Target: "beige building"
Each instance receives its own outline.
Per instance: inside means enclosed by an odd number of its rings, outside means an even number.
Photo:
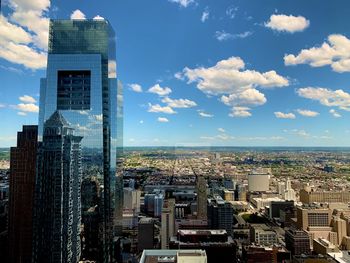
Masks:
[[[333,244],[327,240],[325,239],[321,239],[322,238],[318,239],[314,239],[313,242],[313,251],[318,254],[322,254],[325,255],[329,253],[335,252],[335,253],[339,252],[339,249]]]
[[[333,227],[333,231],[337,233],[337,243],[335,243],[333,244],[340,245],[341,245],[342,241],[345,236],[347,236],[347,222],[339,217],[333,217],[332,223]]]
[[[346,203],[350,202],[350,191],[315,191],[313,190],[309,187],[305,187],[304,189],[300,190],[300,201],[303,203],[308,204],[316,202],[321,203]]]
[[[308,227],[329,227],[331,222],[332,216],[332,210],[328,208],[308,207],[297,207],[297,226],[302,229],[304,230],[308,230]]]

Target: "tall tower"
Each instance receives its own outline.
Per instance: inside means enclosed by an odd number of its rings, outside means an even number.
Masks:
[[[39,147],[37,180],[36,185],[35,205],[33,262],[47,262],[51,263],[68,262],[75,263],[79,261],[81,249],[80,244],[81,210],[81,148],[80,144],[82,137],[73,135],[73,129],[69,127],[68,123],[57,110],[44,124],[44,130],[42,142]]]
[[[206,220],[207,218],[207,190],[206,183],[207,185],[206,179],[202,176],[197,176],[197,218],[200,219]]]
[[[84,200],[96,200],[89,204],[83,203],[82,220],[85,226],[89,225],[97,231],[90,231],[88,236],[83,236],[83,247],[86,248],[85,244],[89,244],[89,251],[82,250],[83,257],[87,260],[94,260],[100,262],[110,262],[113,258],[113,237],[121,231],[122,207],[122,197],[123,193],[121,156],[122,146],[122,88],[116,77],[116,52],[115,33],[107,20],[51,20],[50,24],[47,69],[46,79],[41,79],[39,123],[39,141],[42,140],[44,123],[57,109],[75,131],[75,135],[84,137],[81,142],[82,152],[82,176],[84,181],[91,181],[98,182],[98,197],[89,198],[84,194]],[[90,225],[92,216],[94,221],[95,226]],[[95,248],[90,246],[96,244]]]
[[[9,215],[9,224],[8,228],[9,242],[9,254],[10,262],[22,263],[31,261],[32,251],[32,222],[33,216],[32,212],[33,208],[33,200],[35,184],[37,144],[38,127],[33,125],[34,126],[23,126],[23,131],[17,133],[17,147],[11,147],[10,166],[10,182]]]

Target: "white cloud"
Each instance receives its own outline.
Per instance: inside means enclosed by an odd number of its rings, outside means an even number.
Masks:
[[[175,78],[180,80],[184,80],[184,76],[183,75],[181,72],[176,72],[174,75]]]
[[[226,132],[225,129],[221,128],[216,129],[220,132],[225,133]]]
[[[350,111],[350,94],[340,89],[338,90],[332,90],[324,88],[321,88],[307,87],[305,88],[301,88],[297,90],[297,94],[302,97],[318,101],[323,105],[330,107],[337,107],[340,109]]]
[[[227,59],[217,62],[216,65],[208,68],[200,67],[193,69],[186,67],[183,69],[181,77],[187,78],[187,84],[196,83],[197,88],[206,94],[211,95],[221,95],[221,101],[228,106],[241,107],[247,107],[263,105],[266,101],[265,95],[256,89],[263,88],[284,87],[289,85],[289,81],[272,70],[267,72],[261,73],[257,71],[245,69],[245,63],[240,57],[231,57]],[[232,110],[230,116],[239,117],[249,117],[251,114],[248,109],[237,108]]]
[[[203,140],[213,140],[226,141],[235,139],[235,137],[225,134],[217,134],[219,135],[211,136],[201,136],[200,139]]]
[[[80,109],[79,114],[84,115],[88,115],[89,113],[85,110],[81,110]]]
[[[178,4],[182,7],[186,7],[185,8],[191,4],[193,4],[196,2],[193,0],[167,0],[170,2]]]
[[[210,13],[208,8],[206,8],[203,12],[201,18],[201,22],[203,22],[204,23],[207,19],[208,21],[209,17]]]
[[[334,116],[332,117],[339,118],[343,116],[336,111],[337,110],[332,109],[328,112]]]
[[[149,103],[149,107],[148,112],[161,113],[171,114],[175,114],[176,113],[171,107],[167,106],[165,106],[163,107],[158,104],[151,105],[153,104]]]
[[[169,106],[173,108],[189,108],[197,106],[197,104],[193,101],[186,99],[171,99],[168,97],[166,97],[162,99],[162,102],[167,104]]]
[[[226,9],[226,14],[230,19],[234,19],[236,15],[237,10],[238,12],[238,7],[231,6]]]
[[[242,39],[251,36],[253,33],[250,31],[246,31],[242,33],[234,34],[226,32],[223,30],[221,31],[216,31],[215,34],[215,38],[219,41],[224,41],[234,39]]]
[[[275,112],[274,113],[276,117],[276,118],[287,119],[294,119],[296,118],[295,114],[291,113]]]
[[[207,113],[206,113],[202,111],[198,111],[198,114],[202,117],[209,118],[211,118],[215,115]]]
[[[155,85],[150,88],[149,88],[148,92],[156,94],[160,96],[165,96],[169,95],[172,91],[169,87],[166,87],[162,88],[159,84],[155,84]]]
[[[27,116],[27,113],[25,112],[20,112],[22,111],[16,113],[19,115],[22,116]]]
[[[250,112],[251,109],[248,107],[243,107],[235,106],[237,107],[232,107],[231,112],[229,115],[231,117],[237,117],[244,118],[252,116],[252,114]]]
[[[132,91],[140,93],[142,92],[142,89],[141,85],[134,83],[135,84],[130,84],[128,85]]]
[[[0,103],[0,108],[5,108],[7,106],[4,104]]]
[[[76,20],[85,20],[86,18],[85,14],[80,10],[78,9],[74,11],[73,11],[70,17],[71,19]]]
[[[255,89],[247,89],[240,93],[232,94],[228,96],[223,95],[220,100],[225,104],[229,106],[242,105],[249,105],[256,106],[265,104],[267,100],[266,99],[264,94],[259,91]]]
[[[319,113],[314,111],[302,109],[297,109],[297,112],[301,115],[307,117],[315,117],[319,115]]]
[[[105,20],[105,18],[99,15],[98,15],[94,17],[93,20]]]
[[[12,106],[16,109],[17,109],[22,112],[31,112],[35,113],[39,112],[39,107],[36,105],[32,103],[19,103],[19,104]]]
[[[36,103],[36,102],[35,98],[32,97],[28,95],[24,95],[24,96],[19,97],[19,100],[25,103]]]
[[[302,16],[298,16],[279,14],[274,14],[270,16],[270,20],[266,23],[265,22],[265,26],[273,30],[289,32],[290,33],[299,32],[304,30],[309,26],[310,22],[306,18]]]
[[[310,134],[304,130],[303,129],[299,130],[301,129],[293,129],[291,130],[282,130],[286,133],[288,133],[292,135],[296,135],[302,137],[310,137]]]
[[[0,16],[0,57],[10,62],[22,65],[30,69],[40,69],[46,67],[46,53],[48,40],[49,20],[47,13],[50,4],[50,0],[35,0],[31,1],[19,0],[9,0],[10,11],[7,18]]]
[[[169,122],[169,120],[167,118],[163,117],[158,117],[158,122],[163,122],[161,123]]]
[[[140,120],[139,123],[142,124],[145,122],[142,120]]]
[[[350,39],[342,35],[338,34],[332,34],[334,35],[329,35],[327,41],[318,47],[313,47],[309,49],[304,49],[300,51],[298,55],[289,54],[284,56],[284,61],[285,65],[309,64],[312,67],[320,67],[330,65],[333,71],[341,73],[344,72],[350,72]]]

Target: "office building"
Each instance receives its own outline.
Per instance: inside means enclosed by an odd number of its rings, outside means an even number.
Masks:
[[[207,259],[206,252],[203,250],[165,250],[161,249],[163,250],[144,250],[141,257],[140,262],[141,263],[187,263],[191,262],[192,263],[207,263]]]
[[[270,174],[261,172],[253,172],[249,174],[248,175],[248,191],[253,192],[264,192],[269,191],[269,186]]]
[[[154,222],[153,218],[142,218],[139,220],[138,227],[138,251],[142,251],[145,249],[153,249],[154,247],[154,239],[155,235]]]
[[[94,227],[98,228],[98,236],[94,236],[94,241],[85,241],[91,244],[98,241],[98,247],[90,248],[100,252],[97,258],[90,259],[102,262],[112,261],[113,236],[120,234],[122,222],[122,197],[123,193],[121,156],[122,150],[122,88],[116,77],[116,54],[115,35],[111,26],[107,20],[51,20],[49,30],[49,40],[46,78],[41,80],[40,95],[39,124],[39,141],[42,141],[44,123],[57,109],[75,131],[75,135],[84,137],[81,142],[82,154],[82,175],[83,179],[94,177],[99,184],[100,191],[97,202],[97,207],[91,207],[87,204],[82,203],[84,217],[91,208],[99,215],[95,216],[100,222]],[[83,200],[92,200],[87,197]]]
[[[201,249],[205,250],[208,258],[208,263],[223,262],[235,262],[236,256],[236,247],[234,242],[231,236],[229,236],[226,230],[203,230],[193,229],[191,230],[178,230],[177,235],[172,237],[169,245],[171,249]]]
[[[35,193],[34,228],[33,262],[41,263],[48,262],[70,262],[74,263],[80,260],[81,248],[80,239],[81,217],[81,152],[81,144],[82,137],[73,135],[74,130],[69,125],[59,111],[55,111],[49,119],[45,121],[42,142],[38,150],[37,179]]]
[[[17,132],[17,146],[11,148],[10,159],[10,187],[9,210],[8,235],[9,241],[9,254],[10,262],[30,262],[32,254],[33,216],[33,201],[35,185],[37,150],[37,146],[38,126],[23,126],[22,132]]]
[[[344,237],[347,236],[347,222],[339,217],[338,216],[334,216],[332,220],[333,231],[336,233],[337,233],[337,242],[333,244],[337,245],[341,245]]]
[[[207,184],[206,179],[202,176],[197,176],[197,219],[206,219],[207,217]]]
[[[266,225],[262,224],[251,224],[250,227],[250,236],[251,242],[252,242],[259,245],[268,245],[266,246],[272,245],[278,243],[277,234]]]
[[[129,188],[124,188],[124,193],[123,197],[124,209],[131,210],[135,212],[135,213],[139,213],[140,211],[140,205],[141,191],[139,190],[134,190],[133,188],[127,187]]]
[[[248,245],[250,246],[243,246],[242,255],[244,261],[242,262],[251,263],[275,263],[290,262],[291,258],[290,252],[285,249],[285,248],[277,246],[270,247],[253,245]]]
[[[271,219],[274,218],[280,218],[281,214],[281,211],[285,211],[285,209],[293,208],[294,206],[294,201],[271,201],[270,205],[269,206],[269,216]]]
[[[309,187],[304,187],[306,188],[300,190],[300,200],[302,203],[309,204],[316,202],[319,203],[349,203],[350,201],[350,191],[316,191],[312,189]]]
[[[208,214],[207,212],[208,220],[208,227],[211,229],[225,229],[229,235],[232,235],[233,227],[233,207],[231,203],[227,201],[225,201],[219,196],[214,196],[216,197],[212,199],[208,199]]]
[[[332,210],[327,208],[313,207],[309,207],[306,206],[302,207],[297,207],[297,224],[298,228],[305,230],[309,230],[310,227],[329,227],[331,222],[332,216]]]
[[[175,225],[175,199],[168,199],[164,201],[164,203],[161,215],[161,249],[165,249],[169,248],[169,242],[170,238],[174,235]]]
[[[288,201],[296,201],[296,195],[294,189],[292,189],[291,184],[291,180],[290,182],[289,177],[286,181],[285,186],[286,184],[286,188],[284,192],[283,198]]]
[[[292,228],[285,231],[285,239],[286,247],[291,253],[293,255],[309,254],[311,253],[310,246],[310,238],[308,234],[308,233],[303,230],[300,230]]]
[[[339,248],[332,243],[325,239],[319,238],[313,240],[313,250],[315,254],[319,254],[326,255],[329,253],[337,253],[340,251]]]

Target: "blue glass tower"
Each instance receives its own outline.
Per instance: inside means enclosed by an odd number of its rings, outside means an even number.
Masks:
[[[82,258],[102,262],[111,262],[113,258],[113,236],[118,235],[121,228],[122,210],[122,164],[121,160],[123,131],[122,88],[116,77],[116,54],[115,33],[107,20],[50,20],[48,57],[46,78],[41,79],[39,123],[39,142],[43,137],[44,123],[57,109],[75,131],[75,136],[81,136],[82,160],[82,179],[85,185],[96,185],[96,191],[89,191],[95,196],[87,197],[88,193],[82,193],[84,196],[82,206]]]

